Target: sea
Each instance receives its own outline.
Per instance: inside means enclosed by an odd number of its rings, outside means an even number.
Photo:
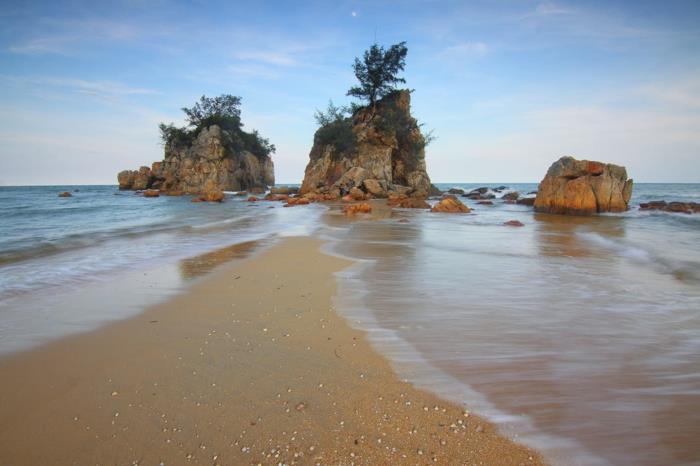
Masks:
[[[354,326],[365,330],[372,345],[389,359],[400,377],[493,420],[506,435],[540,450],[551,463],[559,465],[700,465],[700,215],[638,210],[638,203],[655,200],[700,202],[700,184],[636,184],[629,212],[584,217],[537,214],[529,207],[500,201],[505,192],[532,193],[538,184],[439,184],[440,189],[508,186],[490,206],[463,199],[474,211],[465,215],[439,214],[421,210],[396,209],[374,220],[344,218],[337,207],[318,204],[289,208],[273,202],[251,203],[229,192],[224,204],[191,203],[188,197],[143,198],[113,186],[0,187],[0,358],[137,314],[147,307],[183,290],[213,267],[195,267],[192,260],[240,243],[265,248],[287,236],[307,235],[322,238],[325,252],[355,259],[354,265],[337,273],[338,291],[333,307]],[[503,226],[507,220],[519,220],[524,227]],[[72,192],[70,199],[56,196],[62,190]]]

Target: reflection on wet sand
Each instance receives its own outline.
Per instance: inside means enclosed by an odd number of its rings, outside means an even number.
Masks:
[[[502,413],[512,414],[503,427],[526,418],[534,430],[516,430],[564,464],[695,464],[700,458],[694,436],[700,435],[700,391],[696,374],[700,374],[699,345],[694,331],[700,328],[700,317],[691,310],[700,305],[698,290],[678,281],[643,254],[646,239],[635,220],[611,216],[566,217],[503,209],[494,220],[485,216],[441,216],[424,212],[404,212],[410,223],[394,221],[361,222],[327,216],[334,225],[348,224],[350,229],[336,231],[338,253],[371,261],[372,265],[348,281],[348,294],[339,298],[351,308],[349,315],[354,322],[365,322],[378,347],[397,361],[404,377],[458,401],[480,407],[457,382],[480,393]],[[527,227],[515,230],[502,227],[502,219],[520,218]],[[371,319],[357,308],[370,309]],[[633,260],[639,253],[643,261]]]
[[[538,247],[540,254],[546,256],[582,257],[609,256],[609,251],[603,251],[589,243],[584,242],[576,236],[576,232],[594,232],[609,237],[625,237],[624,219],[617,217],[607,217],[603,216],[593,217],[569,217],[551,214],[535,213],[534,218],[536,223]]]
[[[262,247],[269,244],[270,240],[257,240],[239,243],[203,254],[179,261],[179,269],[183,279],[193,279],[208,273],[218,266],[235,259],[243,259],[249,256]]]

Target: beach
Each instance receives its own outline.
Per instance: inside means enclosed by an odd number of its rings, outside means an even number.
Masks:
[[[0,463],[5,464],[510,464],[542,464],[539,454],[498,434],[493,424],[469,412],[469,408],[448,402],[397,378],[388,361],[372,349],[362,332],[352,328],[335,310],[331,301],[336,292],[335,273],[351,265],[350,261],[320,253],[321,240],[292,236],[251,255],[224,253],[227,260],[182,292],[134,316],[82,334],[62,338],[27,351],[6,355],[0,361]],[[217,260],[211,255],[203,259],[204,264]]]

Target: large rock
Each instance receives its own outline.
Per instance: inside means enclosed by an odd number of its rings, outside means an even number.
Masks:
[[[172,143],[165,145],[165,155],[162,162],[154,162],[151,168],[142,166],[138,171],[125,170],[118,174],[119,189],[131,189],[135,190],[158,189],[167,192],[180,192],[190,194],[205,194],[205,184],[211,186],[209,190],[232,191],[250,190],[252,192],[257,188],[264,192],[267,186],[274,185],[274,165],[269,156],[236,149],[232,135],[215,124],[201,130],[191,144]]]
[[[352,188],[359,188],[375,197],[387,197],[389,193],[401,192],[401,187],[406,187],[409,195],[427,198],[432,186],[425,165],[425,140],[416,121],[410,114],[410,91],[401,89],[380,100],[374,109],[367,107],[357,110],[354,115],[342,121],[350,127],[343,137],[351,136],[352,143],[337,144],[335,140],[321,137],[329,127],[319,128],[315,136],[304,178],[300,191],[302,195],[308,193],[338,192],[340,196],[347,194]]]
[[[627,178],[626,168],[616,165],[584,160],[577,160],[572,157],[563,157],[550,166],[545,177],[540,184],[534,203],[535,211],[560,214],[587,215],[603,212],[621,212],[627,210],[633,187],[633,180]]]

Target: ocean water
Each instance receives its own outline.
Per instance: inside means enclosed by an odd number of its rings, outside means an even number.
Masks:
[[[475,210],[470,215],[451,215],[405,210],[377,222],[355,222],[348,228],[334,227],[325,232],[335,253],[363,260],[359,265],[340,273],[340,291],[336,306],[353,324],[368,331],[370,339],[379,350],[389,356],[400,376],[482,413],[498,423],[504,433],[540,449],[553,464],[578,465],[633,465],[700,464],[700,216],[638,211],[637,203],[653,199],[698,201],[700,185],[641,185],[636,186],[630,212],[590,217],[572,217],[536,214],[531,208],[497,202],[492,207],[465,201]],[[536,184],[509,186],[525,194],[536,189]],[[526,224],[519,229],[502,225],[513,218]],[[453,185],[469,190],[479,185]]]
[[[270,242],[285,236],[312,234],[325,208],[315,204],[306,209],[282,208],[282,204],[268,202],[248,203],[245,197],[228,196],[227,202],[221,204],[191,203],[189,196],[146,199],[129,191],[120,192],[113,186],[49,186],[45,187],[0,187],[0,354],[24,349],[57,337],[91,329],[101,324],[135,314],[147,306],[184,289],[191,274],[186,259],[234,244],[255,241]],[[58,198],[57,192],[72,191],[72,198]]]
[[[391,360],[399,374],[415,384],[463,404],[495,421],[504,433],[540,449],[556,465],[615,465],[700,464],[700,291],[700,216],[636,210],[637,203],[657,199],[700,202],[700,184],[637,184],[629,212],[591,217],[570,217],[536,214],[528,207],[497,202],[492,207],[465,200],[475,210],[469,215],[434,214],[426,211],[396,209],[377,220],[347,220],[337,206],[316,205],[286,209],[278,203],[248,203],[231,195],[223,205],[190,204],[188,197],[145,199],[109,186],[0,188],[0,355],[134,314],[145,306],[184,288],[188,279],[187,258],[243,241],[273,242],[286,235],[313,235],[327,240],[326,251],[356,259],[358,263],[338,274],[339,292],[334,306],[354,325],[367,331],[372,344]],[[536,184],[509,185],[523,194],[536,190]],[[515,219],[526,224],[521,228],[505,227],[502,222]],[[71,199],[57,198],[58,191],[76,191]],[[451,184],[439,186],[471,189],[481,185]]]

